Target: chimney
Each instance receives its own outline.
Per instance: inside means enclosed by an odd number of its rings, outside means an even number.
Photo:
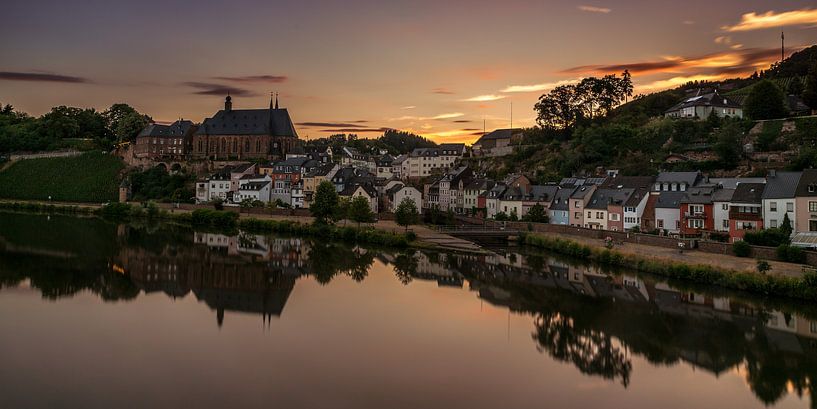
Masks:
[[[232,110],[232,106],[231,97],[228,92],[228,94],[225,100],[225,106],[224,110],[227,112],[229,112]]]
[[[773,177],[772,178],[776,177],[776,169],[772,169],[770,170],[769,171],[769,177]]]

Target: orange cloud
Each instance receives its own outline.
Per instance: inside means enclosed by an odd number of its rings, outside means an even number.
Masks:
[[[587,12],[598,13],[606,14],[611,12],[612,10],[609,8],[600,7],[584,5],[582,5],[577,7],[579,10]]]
[[[758,14],[754,12],[743,14],[739,23],[731,26],[723,26],[722,29],[729,32],[747,31],[786,26],[812,24],[817,23],[817,9],[802,9],[778,13],[771,11],[762,14]]]
[[[571,84],[579,81],[575,79],[571,79],[569,80],[564,80],[556,82],[536,84],[526,85],[515,85],[509,86],[499,91],[505,93],[515,93],[536,92],[548,90],[552,89],[558,86]]]
[[[466,102],[482,102],[493,101],[503,99],[507,96],[492,94],[489,94],[485,95],[481,95],[465,99],[460,100]]]
[[[674,77],[667,79],[655,81],[649,84],[641,85],[637,87],[639,91],[654,91],[676,87],[692,81],[718,81],[726,78],[728,76],[721,74],[716,75],[705,75],[683,76]]]

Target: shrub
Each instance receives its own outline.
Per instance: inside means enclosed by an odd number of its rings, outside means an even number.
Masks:
[[[782,244],[776,248],[776,255],[779,260],[784,261],[795,263],[805,263],[806,260],[805,255],[801,249],[797,247],[791,246],[787,244]]]
[[[741,257],[748,257],[751,252],[751,246],[747,242],[743,241],[738,241],[733,244],[733,252],[736,256]]]

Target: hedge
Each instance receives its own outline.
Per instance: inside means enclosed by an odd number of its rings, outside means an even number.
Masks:
[[[805,272],[803,276],[798,278],[786,276],[760,274],[756,272],[740,271],[699,264],[695,265],[647,258],[637,255],[621,253],[607,249],[601,249],[581,244],[575,241],[532,234],[527,234],[521,239],[524,244],[568,255],[585,258],[599,263],[635,269],[640,271],[672,278],[686,280],[733,289],[766,295],[771,295],[810,300],[817,300],[817,272]]]

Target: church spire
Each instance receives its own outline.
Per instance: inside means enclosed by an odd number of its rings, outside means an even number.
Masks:
[[[225,111],[229,112],[232,108],[231,96],[229,94],[229,90],[225,99]]]
[[[275,109],[279,109],[278,98],[278,94],[276,91],[275,96]]]
[[[273,100],[274,92],[270,92],[270,99],[269,108],[270,110],[274,109]]]

